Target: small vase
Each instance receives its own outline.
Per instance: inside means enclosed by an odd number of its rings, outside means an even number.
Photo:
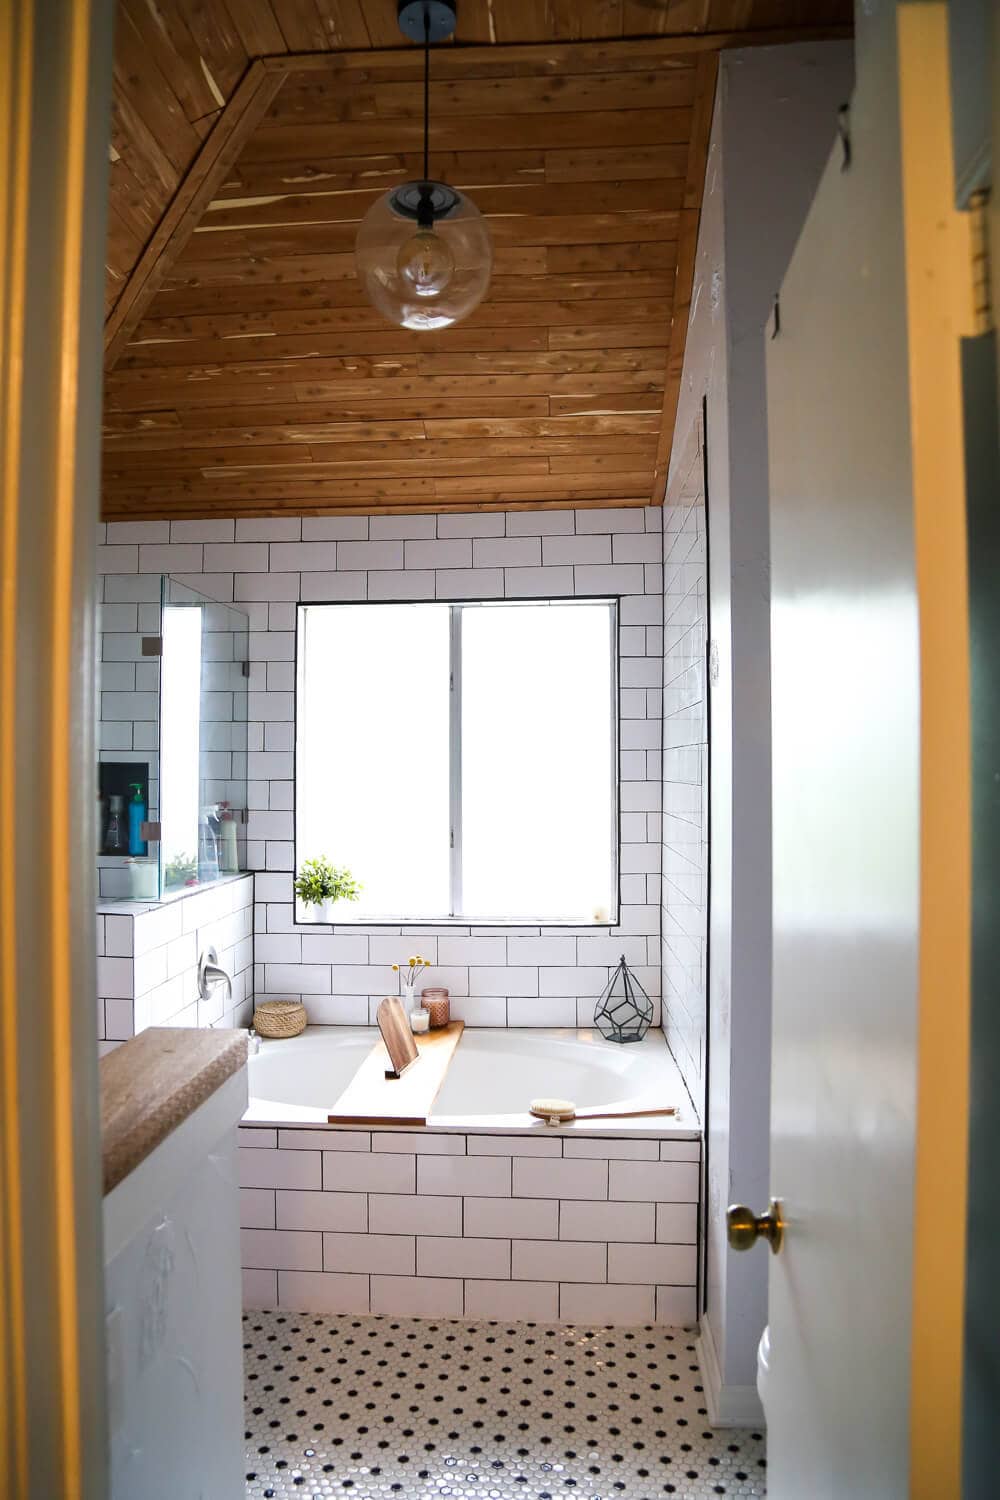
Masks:
[[[415,998],[415,989],[413,985],[404,985],[402,988],[402,1002],[405,1012],[409,1015],[417,1008]]]

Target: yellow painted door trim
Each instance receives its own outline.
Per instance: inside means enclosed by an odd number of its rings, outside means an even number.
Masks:
[[[921,642],[921,862],[917,1111],[911,1369],[911,1497],[921,1500],[961,1495],[962,1381],[964,1327],[971,989],[971,748],[965,483],[960,338],[973,332],[971,264],[968,217],[954,208],[947,6],[939,0],[902,0],[897,9],[904,222],[917,586]]]
[[[111,59],[111,0],[7,0],[0,8],[0,838],[0,1448],[5,1500],[104,1500],[107,1489],[94,944],[94,615],[103,270]]]

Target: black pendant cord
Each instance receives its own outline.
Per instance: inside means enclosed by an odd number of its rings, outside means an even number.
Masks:
[[[424,10],[424,134],[423,177],[424,181],[428,181],[429,171],[429,76],[430,54],[430,28],[431,24],[429,6],[425,5]]]
[[[430,49],[430,7],[425,4],[423,13],[424,21],[424,132],[423,177],[417,209],[417,224],[423,229],[432,229],[434,220],[431,189],[429,185],[429,71]]]

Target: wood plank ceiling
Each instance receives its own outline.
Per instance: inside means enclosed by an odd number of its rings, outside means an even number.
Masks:
[[[495,269],[487,299],[467,320],[435,335],[395,329],[367,305],[353,270],[353,243],[359,220],[380,192],[419,173],[422,95],[420,51],[400,46],[390,0],[121,0],[116,54],[109,241],[104,511],[107,518],[304,514],[579,504],[648,504],[662,500],[683,348],[719,45],[841,30],[851,19],[845,0],[664,0],[521,0],[462,0],[457,41],[432,55],[431,173],[469,192],[491,224]]]

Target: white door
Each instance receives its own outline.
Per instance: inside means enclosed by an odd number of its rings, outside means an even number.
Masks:
[[[912,44],[911,15],[923,10],[941,47],[944,6],[877,3],[857,8],[857,88],[845,126],[849,139],[833,152],[784,282],[767,362],[771,489],[773,722],[774,968],[771,1186],[787,1226],[770,1274],[769,1493],[776,1500],[959,1495],[953,1345],[961,1295],[948,1235],[960,1240],[965,1168],[957,1145],[948,1172],[931,1150],[960,1141],[963,1104],[945,1080],[963,1078],[967,1000],[962,921],[965,762],[964,540],[952,433],[929,444],[929,421],[953,416],[958,340],[951,335],[928,405],[926,314],[940,322],[947,289],[919,266],[921,198],[941,163],[926,155],[910,180],[920,104],[948,61]],[[950,1229],[922,1211],[931,1184],[954,1183],[938,1201]],[[940,630],[954,630],[951,683],[938,670]],[[925,509],[930,468],[938,473],[937,513]],[[958,706],[942,740],[942,711],[951,691]],[[941,966],[950,941],[954,960],[947,994]],[[939,1027],[942,999],[953,1007],[953,1030]],[[942,1325],[930,1339],[923,1323],[937,1311]],[[915,81],[906,69],[915,58],[928,75]],[[929,1068],[941,1067],[941,1088],[929,1087]],[[939,1349],[946,1369],[927,1373]]]

